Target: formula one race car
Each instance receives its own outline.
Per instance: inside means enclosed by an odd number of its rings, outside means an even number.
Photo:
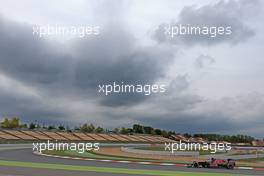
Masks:
[[[210,161],[206,161],[198,162],[194,161],[191,165],[187,165],[190,167],[199,168],[199,167],[208,168],[222,168],[233,169],[235,166],[235,161],[231,159],[224,160],[222,159],[216,159],[212,158]]]

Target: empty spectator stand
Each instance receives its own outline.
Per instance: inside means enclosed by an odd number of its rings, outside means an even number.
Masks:
[[[107,139],[97,134],[91,133],[86,133],[86,135],[96,140],[97,141],[107,141]]]
[[[62,136],[68,140],[75,141],[80,141],[81,139],[79,137],[75,136],[71,133],[65,132],[56,132],[58,135]]]
[[[43,131],[41,131],[41,133],[46,135],[54,140],[61,140],[66,141],[68,140],[64,137],[60,135],[55,132]]]
[[[48,136],[41,133],[42,132],[34,131],[26,131],[25,130],[21,131],[21,132],[34,137],[35,138],[39,140],[52,140],[52,138],[48,137]]]
[[[35,140],[36,138],[32,136],[26,134],[20,131],[16,130],[1,130],[4,132],[11,135],[23,140]]]
[[[9,134],[2,131],[0,131],[0,138],[4,140],[19,140],[19,138],[15,136]]]

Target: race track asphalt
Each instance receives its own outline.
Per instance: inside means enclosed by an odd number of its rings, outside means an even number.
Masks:
[[[222,169],[218,169],[192,168],[172,166],[147,165],[142,165],[130,163],[116,163],[110,162],[90,161],[76,160],[56,158],[42,156],[36,155],[32,153],[32,149],[18,149],[14,150],[6,150],[0,151],[0,160],[11,161],[31,162],[38,163],[61,164],[69,165],[86,166],[106,167],[115,168],[139,169],[155,170],[176,171],[198,172],[217,173],[223,173],[223,175],[227,173],[234,174],[257,175],[264,175],[264,171],[250,170],[244,170],[236,169],[232,170]],[[8,167],[0,167],[0,175],[16,175],[17,172],[19,176],[30,176],[35,173],[39,176],[46,175],[44,176],[54,175],[58,176],[63,175],[61,176],[73,175],[80,176],[84,175],[89,176],[89,175],[96,176],[110,176],[115,175],[119,176],[119,174],[100,173],[90,172],[67,171],[57,170],[53,170],[30,168]],[[130,174],[120,174],[120,176],[127,176]]]

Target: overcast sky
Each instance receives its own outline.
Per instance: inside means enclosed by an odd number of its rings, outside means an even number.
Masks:
[[[207,0],[203,1],[197,0],[173,1],[169,0],[117,1],[100,0],[88,1],[83,0],[69,1],[56,1],[50,0],[44,1],[26,0],[16,1],[1,1],[0,12],[0,118],[8,116],[19,116],[24,122],[36,121],[48,124],[54,123],[73,126],[88,122],[108,128],[124,126],[128,127],[135,123],[139,123],[182,133],[205,133],[246,134],[264,138],[264,53],[264,19],[263,2],[255,0],[217,1]],[[160,27],[164,25],[180,24],[217,25],[232,26],[233,31],[232,35],[220,38],[198,38],[194,36],[170,40],[161,35]],[[123,81],[130,84],[137,83],[147,84],[162,83],[167,86],[167,93],[148,96],[137,94],[120,94],[105,96],[98,93],[98,84],[104,84]],[[48,37],[40,38],[32,35],[32,25],[100,26],[100,35],[83,38],[73,37]]]

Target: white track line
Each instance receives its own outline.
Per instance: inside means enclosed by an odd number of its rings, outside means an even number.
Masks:
[[[253,170],[255,168],[249,167],[235,167],[238,169],[249,170]]]

